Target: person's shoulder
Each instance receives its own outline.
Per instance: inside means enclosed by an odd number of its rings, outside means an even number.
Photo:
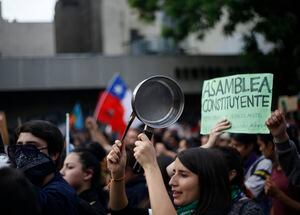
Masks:
[[[100,205],[97,207],[92,206],[89,202],[85,201],[84,199],[78,198],[78,211],[79,215],[105,215],[106,213],[105,209]]]
[[[262,157],[259,157],[257,165],[257,168],[265,167],[269,168],[272,167],[272,162],[271,160],[264,157],[265,156],[260,156]]]
[[[229,215],[254,215],[258,214],[259,215],[263,215],[263,212],[261,208],[257,203],[252,200],[248,198],[244,198],[238,201],[233,204],[229,213]]]
[[[251,166],[250,169],[252,169],[252,171],[255,171],[257,169],[268,169],[272,167],[272,162],[271,160],[266,158],[263,155],[258,158],[256,160]]]
[[[261,208],[257,203],[250,199],[249,199],[243,203],[239,214],[246,215],[263,215],[263,212]]]
[[[51,181],[41,189],[44,191],[52,192],[56,192],[64,194],[75,195],[76,197],[76,193],[74,189],[64,180],[60,174],[61,173],[55,173],[55,175]]]

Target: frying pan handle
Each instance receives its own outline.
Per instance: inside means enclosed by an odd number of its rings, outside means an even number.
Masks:
[[[144,172],[143,168],[141,166],[138,162],[139,161],[135,161],[135,163],[133,167],[133,171],[135,174],[139,174]]]
[[[143,133],[147,136],[150,141],[151,141],[153,133],[153,131],[154,129],[146,125],[145,126]],[[137,174],[142,173],[144,172],[143,168],[141,166],[138,162],[139,161],[136,161],[133,167],[133,172]]]
[[[124,146],[124,140],[129,129],[131,125],[135,118],[135,114],[133,111],[130,116],[129,122],[128,123],[122,136],[121,141],[121,152]]]
[[[149,129],[148,130],[145,130],[143,132],[148,138],[151,141],[152,138],[152,135],[153,135],[153,131],[149,131]],[[149,128],[149,127],[148,127]]]

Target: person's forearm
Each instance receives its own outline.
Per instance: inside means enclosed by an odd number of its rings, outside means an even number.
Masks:
[[[287,132],[283,132],[282,134],[275,136],[274,137],[274,142],[279,144],[282,143],[283,143],[289,140],[289,136],[288,136]]]
[[[215,141],[216,140],[213,140],[209,139],[207,143],[199,147],[204,148],[210,148],[214,145]]]
[[[90,133],[92,141],[98,142],[108,153],[111,149],[111,146],[103,134],[98,130],[90,130]]]
[[[275,142],[276,147],[276,151],[278,155],[278,157],[279,163],[285,173],[289,179],[289,181],[292,185],[298,187],[296,188],[300,188],[300,167],[299,169],[300,163],[300,158],[295,145],[294,144],[291,140],[287,140],[287,141],[279,143]]]
[[[109,202],[109,207],[113,210],[118,211],[116,210],[120,210],[126,207],[128,203],[128,201],[125,190],[125,179],[118,181],[111,180],[110,186],[110,190],[109,195],[110,193]]]
[[[163,182],[162,176],[157,163],[145,168],[144,167],[146,179],[149,192],[151,208],[154,215],[166,215],[164,214],[172,215],[176,215],[176,211],[169,197],[165,186]]]
[[[300,211],[300,203],[291,198],[281,191],[280,190],[278,196],[277,194],[277,199],[287,206],[287,207],[292,209],[295,210]]]
[[[207,143],[206,143],[203,145],[199,147],[204,148],[209,148],[213,147],[216,143],[216,141],[218,137],[219,136],[217,136],[214,134],[210,134],[208,139]]]

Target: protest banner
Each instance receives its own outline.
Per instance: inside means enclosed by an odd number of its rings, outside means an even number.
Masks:
[[[7,124],[5,112],[1,111],[0,112],[0,133],[2,137],[3,144],[7,146],[8,144],[9,146],[9,137]]]
[[[290,112],[297,111],[298,109],[298,100],[299,100],[298,96],[280,96],[278,99],[278,108],[284,111],[285,112]]]
[[[259,74],[248,74],[236,75],[213,79],[204,81],[202,90],[201,113],[201,134],[209,134],[211,129],[215,126],[216,123],[222,119],[228,119],[231,123],[231,128],[226,131],[236,133],[269,133],[269,132],[265,125],[265,121],[269,116],[271,111],[273,80],[273,74],[265,73],[261,73]]]

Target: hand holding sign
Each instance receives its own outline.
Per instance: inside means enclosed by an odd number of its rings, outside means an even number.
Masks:
[[[204,145],[200,147],[207,148],[209,148],[215,146],[217,140],[220,136],[222,134],[226,131],[225,130],[229,129],[231,126],[230,122],[226,119],[222,119],[224,120],[219,121],[210,132],[208,142]]]
[[[229,132],[244,133],[269,133],[264,123],[270,113],[272,99],[273,75],[264,73],[262,74],[249,74],[229,76],[226,77],[213,79],[204,81],[202,93],[202,101],[201,134],[208,134],[210,130],[216,123],[219,119],[224,118],[228,119],[231,123],[232,127],[228,130]]]

